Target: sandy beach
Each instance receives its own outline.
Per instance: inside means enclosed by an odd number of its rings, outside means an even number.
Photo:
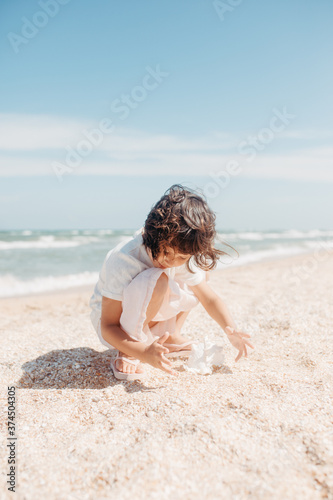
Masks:
[[[224,346],[225,364],[211,375],[194,375],[185,371],[182,360],[175,361],[174,366],[180,373],[178,379],[145,364],[148,377],[144,382],[129,383],[116,381],[109,368],[110,359],[116,354],[101,345],[90,323],[88,302],[94,287],[62,293],[0,300],[2,407],[7,405],[7,386],[16,386],[17,438],[17,489],[15,498],[27,500],[94,499],[238,499],[333,499],[333,407],[332,403],[333,335],[333,254],[323,251],[321,255],[300,256],[212,272],[211,285],[227,303],[239,327],[252,334],[256,349],[236,364],[234,360],[236,353],[219,327],[200,306],[191,312],[182,333],[192,339],[203,340],[207,334]],[[14,498],[6,485],[8,469],[7,456],[3,455],[1,471],[3,498]],[[7,420],[3,411],[1,419],[2,436],[7,439]]]

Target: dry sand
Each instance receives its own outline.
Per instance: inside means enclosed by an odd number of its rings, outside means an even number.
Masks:
[[[100,344],[90,322],[88,302],[93,289],[70,293],[0,300],[1,350],[2,409],[6,407],[7,385],[17,387],[17,446],[18,470],[16,494],[6,493],[7,451],[2,455],[1,480],[2,497],[32,500],[47,499],[174,499],[312,499],[333,498],[333,414],[332,409],[333,255],[324,254],[316,257],[302,256],[219,271],[212,274],[211,284],[224,298],[240,327],[252,334],[256,350],[235,365],[235,352],[219,327],[199,305],[191,314],[182,332],[189,337],[201,340],[207,333],[225,346],[226,364],[209,376],[187,374],[180,359],[173,364],[181,373],[177,379],[145,364],[148,375],[146,382],[125,383],[115,380],[109,369],[110,359],[116,354]],[[2,411],[1,427],[4,444],[7,436],[7,421]]]

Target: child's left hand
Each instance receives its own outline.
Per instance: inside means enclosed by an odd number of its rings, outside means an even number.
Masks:
[[[254,347],[247,339],[251,337],[249,334],[239,331],[237,331],[228,326],[225,330],[229,340],[231,343],[239,352],[236,358],[235,359],[236,363],[244,354],[246,358],[247,356],[247,349],[246,345],[254,349]]]

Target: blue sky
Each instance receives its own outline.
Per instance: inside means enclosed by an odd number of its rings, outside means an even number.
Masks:
[[[272,2],[252,0],[218,2],[201,0],[135,1],[22,0],[1,2],[0,49],[2,76],[0,84],[0,229],[136,227],[142,223],[149,208],[173,182],[179,182],[202,189],[217,214],[219,228],[250,229],[333,228],[333,213],[333,123],[333,69],[330,63],[333,46],[332,24],[333,4],[328,0],[315,3],[302,0]]]

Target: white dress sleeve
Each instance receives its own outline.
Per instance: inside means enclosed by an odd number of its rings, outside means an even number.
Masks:
[[[121,252],[110,252],[107,256],[104,262],[100,275],[102,283],[101,295],[107,298],[122,301],[123,297],[123,292],[126,287],[142,269],[139,262],[129,255]]]

